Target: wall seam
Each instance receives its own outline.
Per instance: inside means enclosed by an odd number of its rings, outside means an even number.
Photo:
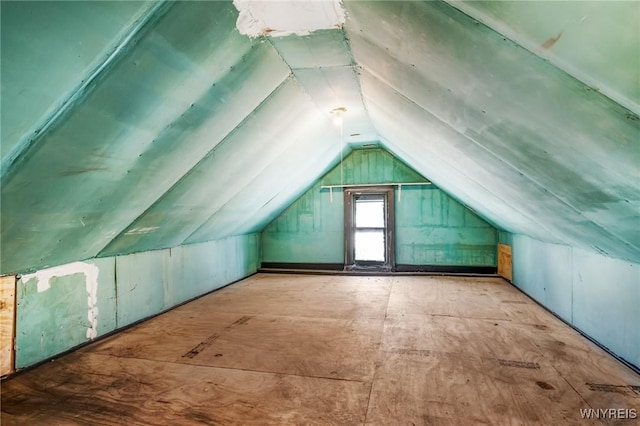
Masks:
[[[15,148],[14,152],[10,154],[2,164],[2,175],[5,186],[16,173],[22,161],[28,154],[43,138],[51,128],[58,124],[77,104],[78,100],[87,95],[96,87],[93,83],[99,79],[111,66],[115,64],[126,55],[131,47],[136,45],[144,31],[164,16],[174,3],[163,0],[153,6],[131,26],[130,30],[123,36],[108,55],[106,59],[96,66],[80,84],[73,89],[68,97],[62,102],[58,108],[42,120],[35,130],[22,137]]]
[[[119,327],[118,320],[119,316],[118,301],[118,281],[117,276],[118,278],[117,260],[118,256],[114,256],[114,283],[115,311],[115,316],[114,321],[115,325],[115,329],[116,331]]]

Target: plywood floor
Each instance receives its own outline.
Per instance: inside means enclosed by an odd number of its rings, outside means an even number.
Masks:
[[[640,377],[532,302],[503,280],[491,278],[411,277],[362,277],[259,274],[2,383],[2,425],[181,425],[210,424],[259,425],[310,424],[326,425],[525,424],[558,425],[585,424],[579,410],[619,408],[640,410]],[[638,420],[617,420],[609,423],[634,424]]]

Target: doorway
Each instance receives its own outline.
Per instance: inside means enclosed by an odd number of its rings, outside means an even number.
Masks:
[[[394,267],[393,229],[393,187],[359,187],[345,189],[345,269],[390,270]]]

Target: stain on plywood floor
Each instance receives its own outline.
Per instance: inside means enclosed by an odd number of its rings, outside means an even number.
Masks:
[[[640,377],[528,299],[503,279],[436,277],[359,277],[261,274],[230,286],[2,383],[2,424],[139,425],[177,424],[253,425],[314,424],[320,425],[527,424],[583,424],[579,410],[617,408],[640,409]],[[618,424],[631,424],[632,420],[617,420]]]

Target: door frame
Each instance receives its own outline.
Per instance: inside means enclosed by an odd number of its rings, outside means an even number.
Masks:
[[[372,269],[391,270],[395,269],[395,213],[394,200],[395,194],[393,186],[383,185],[373,186],[349,188],[344,188],[344,230],[345,250],[344,254],[345,270],[349,270],[361,268]],[[355,205],[354,198],[359,195],[382,195],[385,200],[385,261],[381,265],[378,261],[369,266],[364,264],[358,265],[355,262]]]

